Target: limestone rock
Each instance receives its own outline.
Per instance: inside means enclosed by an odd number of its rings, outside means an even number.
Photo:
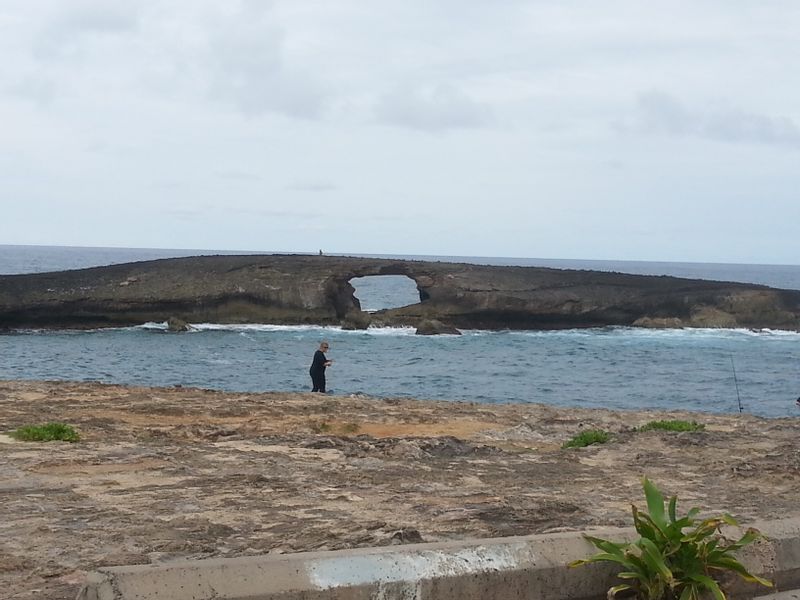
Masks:
[[[420,533],[416,528],[407,527],[393,532],[390,539],[392,544],[416,544],[423,543],[424,540]]]
[[[679,318],[675,317],[670,317],[666,318],[662,317],[651,317],[647,316],[637,319],[632,325],[635,327],[658,329],[677,329],[685,326],[684,322]]]
[[[714,307],[706,306],[701,306],[692,311],[690,323],[693,327],[714,328],[734,328],[739,326],[739,324],[734,316],[727,312]]]
[[[171,332],[185,332],[190,330],[190,326],[187,322],[177,317],[172,316],[167,319],[167,330]]]
[[[361,311],[359,312],[349,312],[341,324],[342,330],[365,330],[371,325],[371,318],[369,313]]]
[[[415,326],[427,320],[438,320],[454,328],[532,330],[610,326],[673,326],[679,319],[684,326],[800,329],[800,290],[778,290],[759,285],[604,272],[370,258],[296,255],[191,256],[58,272],[0,276],[0,330],[16,328],[90,328],[125,326],[163,320],[165,314],[179,315],[190,322],[253,323],[364,327],[364,317],[350,281],[358,277],[403,274],[416,282],[421,300],[416,304],[384,310],[370,318],[388,327]]]
[[[416,331],[416,335],[439,335],[444,334],[457,335],[461,335],[461,332],[456,328],[435,319],[427,319],[419,322]]]

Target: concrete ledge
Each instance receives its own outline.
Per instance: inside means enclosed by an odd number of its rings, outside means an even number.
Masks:
[[[602,599],[610,586],[617,582],[615,565],[604,563],[569,569],[568,562],[591,555],[595,549],[578,533],[554,534],[313,553],[175,562],[170,564],[103,568],[90,575],[87,584],[78,595],[79,600],[455,600],[581,600]],[[775,581],[778,589],[788,590],[800,587],[800,519],[755,524],[771,539],[752,546],[742,558],[752,571]],[[762,587],[744,585],[738,580],[731,580],[732,597],[748,598],[770,591]],[[601,529],[592,534],[621,540],[635,535],[631,529]]]

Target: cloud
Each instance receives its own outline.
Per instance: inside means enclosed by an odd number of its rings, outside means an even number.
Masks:
[[[229,207],[224,210],[227,213],[278,219],[316,219],[322,217],[317,211],[273,209],[269,207],[247,206],[240,206],[238,207]]]
[[[4,90],[13,96],[32,101],[39,106],[43,107],[51,104],[56,96],[56,86],[51,78],[44,76],[30,74],[23,77],[15,83],[4,87]]]
[[[218,178],[227,180],[244,182],[257,181],[261,180],[262,177],[254,173],[248,171],[234,170],[228,170],[224,171],[219,171],[215,173]]]
[[[68,7],[53,15],[46,24],[35,41],[33,47],[34,55],[41,59],[48,59],[63,54],[73,53],[87,36],[115,35],[132,32],[138,29],[140,16],[136,3],[118,2],[113,3],[97,1],[89,1],[64,3]]]
[[[438,85],[432,88],[412,90],[401,88],[383,96],[377,104],[375,111],[379,121],[390,124],[428,132],[442,132],[447,130],[486,127],[492,123],[493,116],[489,105],[475,101],[458,89],[449,85]]]
[[[308,182],[295,182],[287,186],[286,189],[290,191],[309,192],[325,192],[336,191],[339,187],[331,183],[325,182],[310,181]]]
[[[163,190],[170,191],[177,190],[184,187],[184,183],[180,181],[174,180],[168,180],[164,179],[162,180],[154,181],[149,184],[149,187],[154,190]]]
[[[704,125],[704,129],[708,136],[720,140],[738,142],[759,142],[769,144],[777,144],[800,145],[800,127],[790,118],[781,116],[774,117],[737,111],[709,115]]]
[[[325,109],[327,93],[312,66],[307,67],[287,54],[287,35],[271,2],[246,0],[179,2],[108,2],[104,0],[82,0],[59,3],[55,0],[41,16],[30,16],[22,22],[34,24],[30,42],[37,69],[52,73],[60,87],[76,93],[102,82],[117,89],[127,87],[138,96],[155,91],[161,98],[180,99],[201,107],[203,100],[232,107],[247,117],[257,117],[272,113],[303,119],[318,119]]]
[[[270,112],[278,112],[295,118],[316,119],[322,114],[325,94],[320,84],[309,74],[298,68],[289,68],[284,55],[284,31],[277,23],[271,11],[254,3],[244,3],[235,14],[208,25],[209,44],[206,59],[210,70],[209,87],[212,97],[234,104],[246,116],[257,116]]]
[[[168,208],[160,211],[162,214],[184,220],[194,220],[199,218],[203,215],[203,211],[189,208]]]
[[[626,124],[621,128],[648,133],[657,133],[682,136],[693,136],[718,141],[740,143],[757,143],[800,147],[800,128],[790,117],[776,117],[733,109],[723,110],[692,110],[670,95],[663,92],[654,91],[640,95],[637,104],[637,113],[632,122]]]

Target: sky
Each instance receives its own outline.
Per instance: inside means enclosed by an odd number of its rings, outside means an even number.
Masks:
[[[483,0],[274,0],[2,0],[0,14],[0,244],[20,244],[398,254],[800,264],[800,4],[794,0],[549,1]]]

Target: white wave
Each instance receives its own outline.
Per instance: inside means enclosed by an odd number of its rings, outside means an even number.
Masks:
[[[399,336],[414,335],[416,330],[412,327],[370,327],[365,330],[346,330],[339,326],[305,325],[246,324],[234,324],[212,323],[189,323],[190,332],[219,331],[229,331],[243,334],[255,332],[303,332],[326,331],[344,334],[357,334]],[[167,330],[167,322],[149,322],[135,327],[121,328],[117,330],[146,330],[163,331]]]
[[[596,337],[600,336],[646,338],[679,338],[683,337],[704,338],[771,337],[800,337],[800,332],[787,330],[734,328],[667,328],[663,329],[615,326],[606,327],[547,330],[505,330],[501,331],[483,330],[462,330],[462,334],[471,336],[500,335],[532,337]]]
[[[460,330],[463,336],[471,337],[490,336],[517,336],[543,338],[561,337],[584,338],[603,336],[649,339],[688,338],[698,339],[702,338],[731,339],[746,337],[765,338],[785,338],[800,337],[800,332],[796,331],[764,328],[760,329],[734,328],[673,328],[655,329],[635,327],[608,326],[604,327],[549,330],[502,330],[464,329]],[[305,325],[242,324],[201,323],[190,323],[190,333],[209,331],[228,331],[244,333],[261,332],[328,332],[346,335],[404,336],[415,335],[415,327],[379,327],[371,326],[365,330],[345,330],[338,326]],[[139,330],[166,331],[168,327],[166,322],[148,322],[141,325],[126,327],[87,329],[34,329],[20,330],[19,333],[38,334],[57,333],[70,334],[110,331],[126,331]],[[452,336],[434,336],[439,338]]]
[[[692,328],[668,329],[631,328],[615,328],[615,334],[634,337],[676,337],[709,338],[773,337],[778,336],[800,336],[800,332],[784,330],[760,329],[734,328]]]
[[[369,335],[405,336],[412,335],[412,336],[416,334],[416,328],[412,327],[374,327],[370,326],[367,330],[360,331]],[[354,331],[354,333],[359,333],[359,331]]]
[[[781,330],[777,330],[767,328],[760,330],[761,333],[770,335],[779,336],[795,336],[800,337],[800,331]]]
[[[286,331],[305,331],[328,330],[338,330],[342,328],[335,326],[299,325],[250,324],[231,324],[209,323],[189,323],[190,327],[197,331],[223,331],[246,332],[263,332]]]

